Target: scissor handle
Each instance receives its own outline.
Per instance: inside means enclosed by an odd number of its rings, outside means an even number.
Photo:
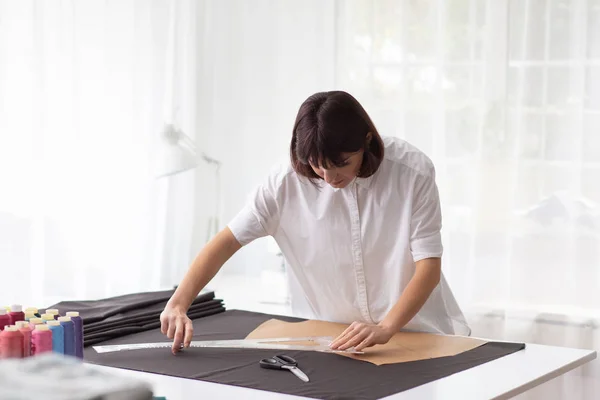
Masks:
[[[276,355],[275,357],[262,359],[259,363],[261,367],[265,368],[274,369],[282,369],[283,366],[297,366],[297,361],[291,357],[284,355]]]
[[[291,365],[295,366],[297,365],[297,361],[293,358],[289,356],[283,355],[278,355],[274,357],[274,358],[284,365]]]

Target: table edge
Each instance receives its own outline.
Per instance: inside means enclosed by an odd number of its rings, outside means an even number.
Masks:
[[[585,364],[597,358],[597,354],[596,350],[580,349],[578,350],[589,351],[586,355],[565,365],[558,369],[541,376],[535,379],[498,396],[492,398],[491,400],[503,400],[512,398],[516,396],[552,380]]]

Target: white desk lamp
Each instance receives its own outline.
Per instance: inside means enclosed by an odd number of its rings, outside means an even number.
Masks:
[[[156,165],[155,176],[158,179],[175,175],[198,167],[198,155],[193,140],[186,135],[182,130],[177,128],[172,124],[165,124],[161,133],[159,152]],[[213,216],[209,217],[206,241],[216,234],[219,228],[218,218],[219,214],[219,198],[220,192],[219,171],[221,162],[203,153],[200,153],[200,158],[207,163],[215,166],[215,210]]]
[[[173,124],[165,124],[161,133],[160,140],[159,150],[157,159],[155,175],[157,179],[160,178],[177,174],[197,167],[198,165],[195,148],[194,144],[191,139],[180,130],[175,128]]]

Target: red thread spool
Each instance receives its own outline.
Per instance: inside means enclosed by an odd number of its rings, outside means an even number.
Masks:
[[[4,330],[0,334],[0,357],[4,359],[9,358],[23,358],[23,336],[14,325],[9,325],[11,326],[6,326]]]
[[[11,325],[15,325],[17,321],[23,321],[25,317],[25,315],[22,309],[22,305],[12,305],[11,307],[11,311],[9,314]]]
[[[48,325],[39,324],[35,326],[35,329],[32,333],[32,356],[52,351],[52,333],[49,329]]]
[[[5,326],[11,325],[10,324],[10,318],[5,308],[0,307],[0,331],[4,330]]]
[[[27,357],[31,356],[31,343],[32,329],[27,321],[18,321],[16,325],[17,329],[20,331],[23,336],[23,357]]]

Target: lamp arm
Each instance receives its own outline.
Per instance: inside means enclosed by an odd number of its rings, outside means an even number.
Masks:
[[[204,153],[201,153],[201,156],[203,160],[209,164],[213,164],[216,165],[217,170],[221,165],[221,162],[209,156]]]

